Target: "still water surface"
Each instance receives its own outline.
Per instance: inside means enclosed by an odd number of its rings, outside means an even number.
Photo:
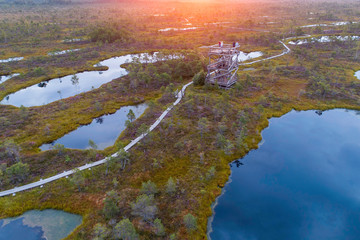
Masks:
[[[107,83],[115,79],[126,75],[127,73],[125,68],[120,67],[122,64],[133,61],[134,58],[143,58],[146,56],[152,60],[152,55],[140,54],[133,55],[129,54],[123,56],[110,58],[100,62],[96,66],[107,66],[109,69],[105,71],[88,71],[46,81],[20,90],[7,96],[0,102],[1,104],[12,105],[19,107],[22,105],[26,107],[45,105],[55,101],[69,97],[98,88],[103,84]]]
[[[357,112],[338,109],[324,112],[321,116],[312,111],[297,112],[293,111],[280,118],[271,118],[269,127],[262,132],[264,142],[259,149],[252,151],[242,159],[232,163],[232,171],[231,180],[223,190],[223,195],[218,198],[218,203],[215,207],[215,214],[210,229],[211,240],[242,239],[291,240],[304,239],[359,239],[360,233],[360,118]]]
[[[354,75],[354,76],[360,80],[360,71],[356,71]]]
[[[22,215],[18,217],[5,219],[0,219],[0,240],[59,240],[64,238],[70,234],[76,227],[80,225],[82,221],[82,217],[78,215],[68,213],[63,211],[49,209],[42,211],[34,210],[26,212]]]
[[[89,125],[85,125],[81,126],[77,129],[67,134],[50,144],[45,144],[40,147],[41,150],[48,150],[52,148],[55,143],[63,144],[67,148],[80,149],[84,149],[89,148],[89,141],[90,139],[95,142],[99,149],[103,149],[113,145],[118,137],[122,131],[126,128],[125,123],[127,119],[127,115],[131,108],[134,113],[137,119],[146,109],[148,107],[146,103],[137,105],[133,106],[126,106],[121,108],[113,114],[105,115],[95,119]]]
[[[0,84],[3,83],[8,80],[12,78],[13,77],[20,75],[21,74],[16,73],[14,74],[8,75],[4,75],[0,76]]]
[[[0,63],[4,63],[16,61],[19,61],[25,58],[21,57],[14,57],[12,58],[4,59],[0,59]]]

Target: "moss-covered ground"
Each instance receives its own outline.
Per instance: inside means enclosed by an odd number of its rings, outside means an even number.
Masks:
[[[115,223],[124,218],[129,218],[143,239],[169,239],[170,234],[175,234],[178,239],[206,239],[207,218],[211,215],[211,205],[219,195],[230,174],[229,162],[244,156],[252,149],[256,149],[261,139],[261,131],[268,126],[268,119],[281,116],[293,109],[298,110],[344,108],[360,110],[360,81],[354,77],[354,72],[360,69],[357,41],[319,43],[291,46],[292,52],[282,57],[240,68],[238,74],[238,83],[231,89],[225,90],[210,86],[190,86],[187,90],[184,99],[173,109],[159,126],[130,151],[130,161],[124,170],[117,164],[99,166],[81,173],[84,181],[75,185],[72,177],[59,180],[36,189],[0,198],[0,218],[18,215],[30,209],[59,209],[83,215],[83,223],[67,239],[90,239],[94,237],[94,225],[101,222],[110,230],[115,224],[104,215],[103,209],[107,191],[115,190],[119,198],[116,204],[118,211],[114,217]],[[49,176],[107,156],[139,135],[140,126],[149,126],[174,99],[172,92],[191,80],[192,76],[206,64],[206,59],[197,51],[186,51],[185,58],[157,64],[151,66],[144,64],[127,66],[130,72],[128,76],[111,81],[97,89],[39,107],[23,108],[0,105],[0,142],[13,141],[21,147],[21,160],[29,165],[29,177],[23,182],[0,181],[0,189],[4,190],[14,186]],[[246,17],[236,17],[240,7],[227,9],[229,14],[222,15],[216,11],[218,5],[212,6],[210,13],[200,21],[197,17],[203,13],[180,4],[183,9],[167,21],[160,21],[154,16],[141,17],[144,23],[130,21],[127,15],[121,15],[135,30],[137,41],[117,43],[94,43],[89,41],[82,43],[84,50],[58,57],[45,56],[45,52],[63,45],[59,39],[47,39],[45,30],[39,33],[40,44],[26,35],[24,42],[6,44],[1,58],[24,55],[26,60],[1,65],[0,73],[19,72],[23,74],[0,85],[0,97],[48,79],[93,69],[93,65],[106,58],[130,53],[168,49],[196,49],[200,46],[212,43],[220,37],[228,41],[240,38],[243,50],[265,52],[264,57],[279,54],[283,49],[277,40],[295,33],[287,12],[283,9],[277,10],[283,22],[270,26],[260,24],[263,15],[269,15],[276,4],[259,8],[259,16],[251,24]],[[121,134],[114,145],[104,150],[53,150],[42,152],[38,149],[40,145],[54,140],[101,115],[114,112],[122,106],[136,104],[145,101],[149,102],[149,108]],[[163,238],[155,235],[153,225],[132,214],[130,205],[140,194],[142,183],[149,180],[155,183],[159,191],[154,196],[158,210],[156,217],[161,219],[167,234]],[[219,15],[235,17],[237,24],[245,28],[270,29],[275,33],[263,33],[245,30],[237,31],[221,26],[205,27],[204,23],[231,20]],[[202,28],[189,32],[178,32],[158,33],[157,28],[178,27],[180,20],[194,14],[192,24],[200,24]],[[342,26],[321,30],[318,34],[360,34],[360,27],[355,26]],[[322,6],[305,6],[298,18],[298,25],[308,23],[306,11],[319,11],[318,21],[329,12]],[[69,35],[76,37],[79,32],[69,30],[70,23],[79,30],[87,27],[75,22],[63,22],[61,39]],[[188,212],[197,217],[197,231],[188,232],[183,223],[183,218]],[[177,188],[174,194],[167,193],[165,187],[170,177],[174,178]],[[91,23],[102,14],[86,8]],[[10,156],[1,158],[2,170],[13,163]],[[344,18],[348,5],[339,7],[338,18]],[[133,14],[135,8],[132,4],[123,7]],[[27,43],[40,45],[30,52]],[[109,18],[114,17],[118,11],[110,11],[107,7]],[[36,74],[39,67],[43,70],[41,76]],[[146,13],[152,12],[155,8],[152,4],[149,9]],[[312,29],[304,29],[305,33],[312,33]],[[251,66],[253,71],[241,71]],[[168,10],[168,6],[161,6],[161,10]],[[297,12],[295,3],[291,11]],[[62,19],[57,14],[54,18]]]

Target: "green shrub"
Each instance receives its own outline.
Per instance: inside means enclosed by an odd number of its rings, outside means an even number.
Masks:
[[[197,229],[197,218],[193,216],[193,215],[189,213],[190,214],[185,215],[183,221],[184,219],[184,224],[186,228],[189,232],[191,232]]]
[[[193,78],[193,82],[195,86],[201,86],[205,85],[205,81],[206,75],[204,71],[202,70],[196,74]]]
[[[115,226],[114,231],[114,233],[115,239],[119,239],[134,240],[139,239],[139,235],[138,235],[134,226],[131,221],[127,218],[122,220]]]
[[[142,184],[141,193],[145,194],[150,195],[156,194],[158,192],[156,184],[152,182],[150,180],[147,182],[143,182]]]
[[[21,162],[19,162],[6,169],[6,175],[7,175],[9,180],[13,183],[22,182],[26,179],[29,174],[29,168],[28,164],[25,164]]]

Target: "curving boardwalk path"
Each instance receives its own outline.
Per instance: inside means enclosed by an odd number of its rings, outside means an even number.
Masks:
[[[0,192],[0,198],[8,195],[14,195],[19,192],[31,189],[37,187],[43,187],[44,184],[57,180],[61,178],[67,177],[75,172],[77,169],[81,171],[106,163],[107,158],[91,163],[86,164],[75,169],[70,170],[53,176],[45,179],[40,179],[39,181],[28,184],[4,191]],[[144,138],[147,134],[155,129],[165,117],[173,108],[175,106],[181,101],[185,93],[187,87],[193,83],[191,81],[182,87],[181,91],[178,92],[176,101],[162,113],[160,117],[152,124],[147,132],[142,134],[138,137],[130,142],[127,146],[123,147],[126,152]],[[263,59],[257,60],[252,62],[239,64],[242,65],[249,65],[255,63],[264,61],[283,56],[283,55],[287,54],[291,51],[281,40],[280,43],[287,49],[283,53],[270,57]],[[117,156],[117,152],[111,156],[115,157]]]
[[[290,53],[291,49],[284,43],[285,42],[279,41],[285,48],[285,52],[284,50],[283,53],[276,55],[263,59],[258,60],[251,62],[247,63],[243,63],[239,64],[240,66],[243,65],[249,65],[260,62],[267,60],[268,60],[280,57],[289,53]]]
[[[41,187],[45,184],[56,180],[62,178],[67,177],[75,172],[75,169],[72,169],[45,179],[40,179],[39,181],[28,184],[8,190],[0,192],[0,197],[9,195],[26,190],[37,187]],[[149,131],[141,135],[135,139],[131,141],[128,145],[123,148],[126,152],[146,136],[150,131],[154,130],[171,110],[175,106],[179,103],[184,95],[185,91],[188,86],[192,84],[191,81],[182,87],[181,91],[178,92],[176,101],[162,113],[160,117],[150,126]],[[100,160],[92,163],[86,164],[76,169],[81,170],[89,169],[96,166],[106,163],[107,158]],[[111,156],[115,157],[117,156],[117,152]]]

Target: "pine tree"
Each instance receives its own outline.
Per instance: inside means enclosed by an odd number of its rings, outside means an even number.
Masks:
[[[106,193],[106,197],[104,201],[103,213],[107,219],[111,219],[117,216],[118,215],[120,210],[118,206],[117,206],[119,199],[119,197],[117,193],[113,190]]]
[[[127,115],[128,121],[129,119],[131,123],[134,119],[135,120],[136,117],[133,111],[130,109]]]
[[[93,240],[104,240],[108,237],[110,232],[104,224],[99,223],[94,226],[94,236]]]
[[[80,193],[81,190],[81,186],[85,183],[85,177],[84,177],[82,172],[78,169],[73,170],[75,171],[71,179],[70,178],[71,183],[77,186]]]
[[[165,229],[160,219],[158,217],[156,220],[155,218],[154,225],[154,229],[155,227],[154,231],[157,236],[164,236],[165,234]]]
[[[189,214],[185,215],[183,221],[184,219],[184,224],[186,228],[189,232],[191,232],[197,229],[197,221],[196,216],[195,218],[192,214],[188,213]]]
[[[141,217],[142,219],[146,221],[150,221],[154,218],[158,211],[158,209],[154,201],[154,196],[152,195],[148,195],[144,194],[139,196],[138,196],[135,202],[131,204],[132,211],[132,215]]]
[[[166,191],[165,189],[166,193],[167,193],[171,195],[175,193],[176,191],[176,187],[177,187],[175,182],[174,181],[172,177],[170,177],[167,182],[166,187]]]
[[[140,192],[144,194],[151,195],[158,193],[158,191],[157,187],[155,183],[151,182],[151,180],[147,181],[149,182],[144,182],[142,183],[142,187],[140,191]]]
[[[131,221],[127,218],[122,220],[114,227],[114,235],[115,239],[130,240],[135,240],[139,239],[139,235],[138,235],[134,226]]]

